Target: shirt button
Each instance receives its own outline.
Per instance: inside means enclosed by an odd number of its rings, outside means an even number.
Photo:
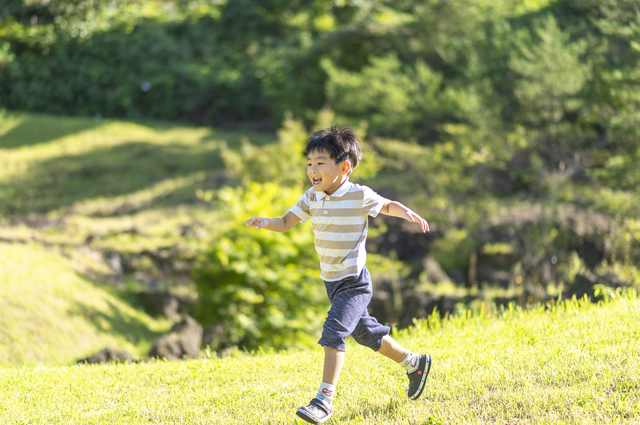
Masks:
[[[324,214],[327,215],[328,213],[328,211],[326,210],[324,210]]]
[[[328,196],[324,199],[326,200],[330,200],[330,197]]]

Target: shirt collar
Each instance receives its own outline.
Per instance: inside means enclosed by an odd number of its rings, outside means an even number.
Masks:
[[[342,184],[333,194],[329,195],[322,191],[316,191],[316,193],[319,198],[323,198],[327,196],[334,197],[341,197],[345,195],[349,190],[353,184],[349,181],[348,177]]]

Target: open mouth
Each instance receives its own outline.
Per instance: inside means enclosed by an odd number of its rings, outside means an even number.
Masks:
[[[312,181],[313,185],[317,185],[321,183],[322,179],[320,178],[313,178]]]

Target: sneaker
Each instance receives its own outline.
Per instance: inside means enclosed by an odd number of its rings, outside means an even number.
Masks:
[[[431,356],[427,354],[424,354],[419,357],[418,369],[411,374],[407,374],[409,381],[409,386],[407,395],[410,399],[414,400],[418,399],[421,395],[424,389],[425,385],[430,369],[432,361]]]
[[[304,420],[310,423],[315,424],[322,424],[330,418],[332,414],[332,410],[330,405],[323,401],[317,398],[313,398],[308,406],[301,407],[297,410],[296,414]]]

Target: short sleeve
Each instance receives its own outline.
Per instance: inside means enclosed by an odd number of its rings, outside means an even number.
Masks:
[[[363,191],[363,207],[369,216],[376,217],[380,212],[383,207],[387,201],[387,199],[381,196],[370,188],[366,186],[361,186]]]
[[[300,199],[297,204],[288,210],[299,218],[301,223],[304,223],[309,220],[311,216],[310,213],[310,200],[308,192],[305,192]]]

